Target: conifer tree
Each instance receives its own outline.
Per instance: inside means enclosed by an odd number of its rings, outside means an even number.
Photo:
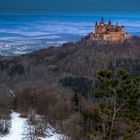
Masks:
[[[104,140],[112,140],[115,134],[116,126],[118,120],[121,119],[128,118],[126,119],[136,120],[139,118],[138,109],[138,105],[140,98],[140,77],[131,78],[130,74],[126,71],[125,70],[121,70],[120,69],[118,73],[113,73],[112,71],[108,70],[102,70],[97,73],[97,82],[96,87],[95,87],[93,92],[95,97],[98,98],[99,102],[98,111],[98,121],[100,125]]]

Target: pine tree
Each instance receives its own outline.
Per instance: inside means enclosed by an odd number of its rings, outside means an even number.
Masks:
[[[129,73],[124,70],[121,70],[117,73],[113,73],[112,71],[106,70],[102,70],[97,73],[97,82],[96,86],[93,91],[95,97],[98,98],[99,102],[100,102],[98,108],[98,115],[99,113],[98,121],[101,127],[101,130],[103,135],[103,139],[106,140],[112,140],[116,129],[116,125],[118,120],[123,118],[127,118],[133,120],[137,120],[135,119],[139,118],[138,109],[138,103],[140,99],[140,77],[136,77],[132,79]]]

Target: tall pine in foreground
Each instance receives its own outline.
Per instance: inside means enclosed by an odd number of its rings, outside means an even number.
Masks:
[[[96,99],[98,99],[99,104],[97,108],[97,112],[95,113],[98,113],[97,118],[100,132],[101,132],[103,140],[113,140],[116,136],[117,138],[116,129],[117,123],[120,121],[124,121],[128,120],[134,122],[136,122],[137,126],[140,126],[139,119],[140,119],[138,107],[139,102],[140,98],[140,77],[131,78],[130,74],[126,71],[125,70],[121,70],[116,73],[111,72],[113,71],[107,70],[102,70],[97,73],[97,83],[93,91],[93,93]],[[125,136],[124,139],[128,139]],[[139,127],[136,128],[139,129]],[[130,136],[131,135],[127,136],[130,137]]]

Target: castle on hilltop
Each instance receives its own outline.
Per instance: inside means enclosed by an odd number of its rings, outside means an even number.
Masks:
[[[125,32],[124,26],[119,26],[117,21],[116,25],[112,25],[110,20],[107,25],[106,23],[105,25],[104,20],[103,18],[102,18],[100,23],[98,24],[96,21],[95,27],[95,31],[92,32],[94,33],[92,33],[90,38],[94,40],[98,40],[111,41],[122,41],[128,39],[130,37],[128,33]]]

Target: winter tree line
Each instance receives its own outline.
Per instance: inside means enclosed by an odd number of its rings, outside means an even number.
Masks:
[[[138,137],[140,133],[140,76],[134,76],[130,75],[127,71],[123,70],[116,71],[106,70],[100,70],[97,74],[96,84],[90,86],[86,85],[91,83],[82,77],[80,81],[85,80],[84,82],[80,82],[76,79],[68,78],[63,79],[65,80],[60,80],[60,85],[55,88],[41,89],[36,88],[32,89],[26,89],[22,91],[14,93],[16,96],[14,98],[9,95],[0,94],[0,134],[3,135],[9,133],[11,125],[11,117],[10,119],[11,110],[21,113],[21,117],[26,117],[27,121],[25,126],[23,135],[25,140],[32,140],[39,139],[39,137],[44,137],[48,135],[47,131],[51,127],[55,128],[55,131],[59,134],[63,134],[61,139],[66,140],[66,139],[75,140],[134,140],[139,139]],[[86,92],[91,96],[85,96]],[[75,79],[75,84],[70,84],[74,82]]]

